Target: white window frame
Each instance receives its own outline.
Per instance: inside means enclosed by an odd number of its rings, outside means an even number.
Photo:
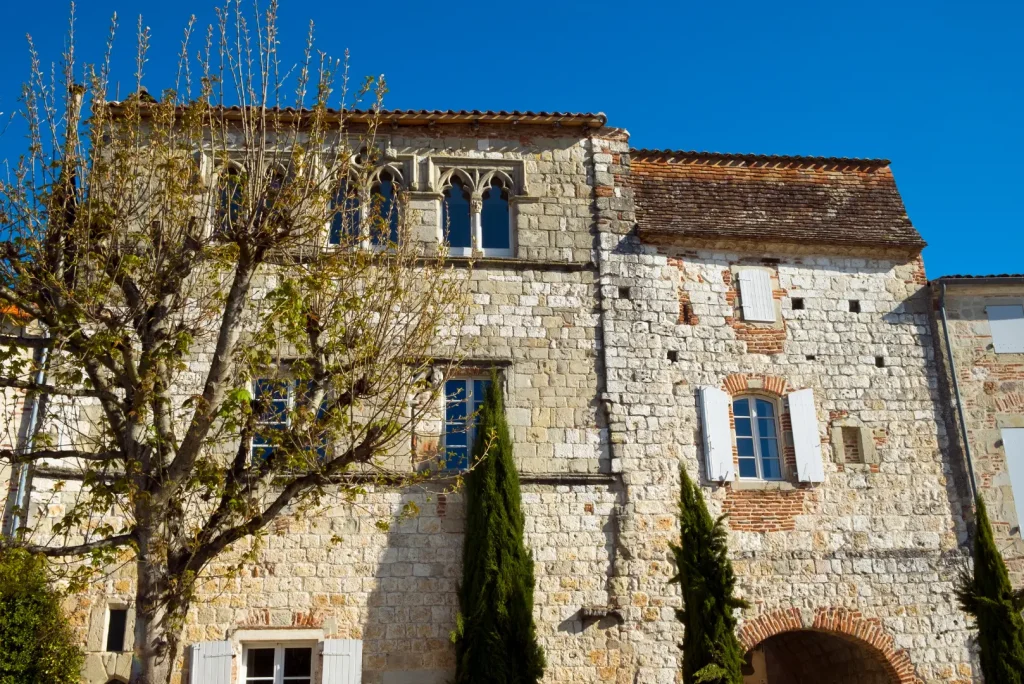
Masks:
[[[750,409],[749,419],[751,423],[751,429],[753,445],[756,473],[755,477],[743,476],[737,462],[737,476],[743,480],[781,481],[785,479],[785,468],[781,427],[779,402],[769,397],[753,394],[734,396],[732,403],[733,407],[737,401],[747,401]],[[773,406],[775,430],[775,441],[777,446],[779,466],[779,476],[771,478],[763,477],[763,462],[760,442],[762,438],[759,432],[759,425],[756,410],[758,400],[765,401]],[[733,436],[738,460],[740,459],[738,446],[739,434],[734,430]],[[733,408],[733,420],[736,422],[735,409]],[[748,416],[741,416],[741,418],[748,418]],[[741,457],[745,459],[750,457]]]
[[[477,402],[474,387],[476,381],[482,381],[489,382],[492,377],[481,375],[450,377],[446,382],[444,402],[444,414],[442,440],[445,469],[454,472],[461,472],[462,468],[447,468],[448,452],[448,427],[449,423],[447,413],[449,398],[447,387],[447,382],[463,382],[466,392],[465,401],[467,405],[465,434],[467,441],[467,469],[472,458],[476,435],[476,423],[477,409],[473,407]],[[484,398],[480,396],[479,401],[481,406]]]
[[[317,684],[319,680],[319,671],[318,642],[306,640],[289,641],[247,642],[242,644],[242,657],[239,669],[239,684],[247,684],[248,675],[247,670],[249,650],[275,649],[273,684],[290,684],[290,680],[285,682],[283,673],[284,669],[284,649],[289,648],[309,648],[311,654],[310,684]]]

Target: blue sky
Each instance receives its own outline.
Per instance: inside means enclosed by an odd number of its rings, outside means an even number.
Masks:
[[[928,274],[1024,272],[1023,179],[1018,167],[1024,148],[1024,2],[753,2],[592,2],[438,3],[405,1],[355,3],[282,1],[282,50],[297,60],[310,18],[317,24],[318,47],[337,56],[349,47],[354,74],[384,73],[390,81],[389,107],[604,111],[612,124],[630,130],[633,146],[717,151],[876,157],[890,158],[911,219],[930,244],[925,253]],[[83,0],[78,6],[79,53],[89,60],[99,59],[110,14],[116,10],[122,18],[115,75],[124,85],[132,82],[135,22],[140,12],[154,33],[147,85],[154,92],[170,85],[182,28],[192,12],[204,23],[212,22],[215,0]],[[25,34],[31,32],[45,61],[57,60],[66,27],[68,0],[8,1],[0,28],[6,58],[0,77],[0,108],[5,124],[29,70]],[[20,128],[11,125],[0,139],[0,158],[16,157],[23,145]]]

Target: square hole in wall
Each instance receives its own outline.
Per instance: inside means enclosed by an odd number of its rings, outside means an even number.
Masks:
[[[669,361],[674,363],[678,361],[678,351],[674,350],[667,351],[667,357]]]
[[[805,310],[805,303],[803,298],[792,298],[792,310]]]
[[[631,287],[618,287],[618,297],[621,299],[631,299]]]
[[[841,428],[841,433],[843,444],[843,455],[845,463],[864,463],[864,457],[860,442],[860,428],[852,426],[845,426]]]
[[[880,368],[884,368],[886,365],[885,358],[882,356],[875,356],[875,363],[876,367]]]
[[[816,361],[816,355],[812,354],[807,354],[809,355],[805,355],[805,360],[810,361]]]
[[[849,311],[853,313],[861,313],[861,304],[859,300],[849,300]]]

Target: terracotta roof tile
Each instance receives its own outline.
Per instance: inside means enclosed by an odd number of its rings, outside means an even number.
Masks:
[[[631,150],[629,182],[634,190],[638,231],[642,238],[710,240],[768,240],[776,242],[896,247],[918,251],[926,245],[908,217],[887,160],[644,150]]]

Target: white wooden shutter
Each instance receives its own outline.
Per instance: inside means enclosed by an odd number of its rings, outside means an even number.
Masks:
[[[819,483],[824,481],[824,469],[818,422],[812,389],[804,389],[789,393],[788,398],[798,475],[798,479],[802,482]]]
[[[230,641],[212,641],[193,644],[191,648],[190,677],[190,684],[231,684],[232,670],[232,645]]]
[[[986,309],[990,325],[994,346],[996,353],[1024,353],[1024,306],[1018,305],[1003,305],[997,306],[989,305]]]
[[[744,320],[762,322],[776,322],[776,315],[769,272],[752,269],[739,270],[739,280],[741,301]]]
[[[734,475],[732,445],[732,434],[729,422],[729,407],[731,400],[730,395],[717,387],[705,386],[700,388],[701,411],[707,476],[710,481],[731,481]]]
[[[1004,449],[1017,515],[1018,533],[1024,538],[1024,428],[1003,428],[1001,433]]]
[[[362,641],[349,639],[330,639],[322,642],[323,665],[322,684],[360,684],[361,680],[362,650]]]

